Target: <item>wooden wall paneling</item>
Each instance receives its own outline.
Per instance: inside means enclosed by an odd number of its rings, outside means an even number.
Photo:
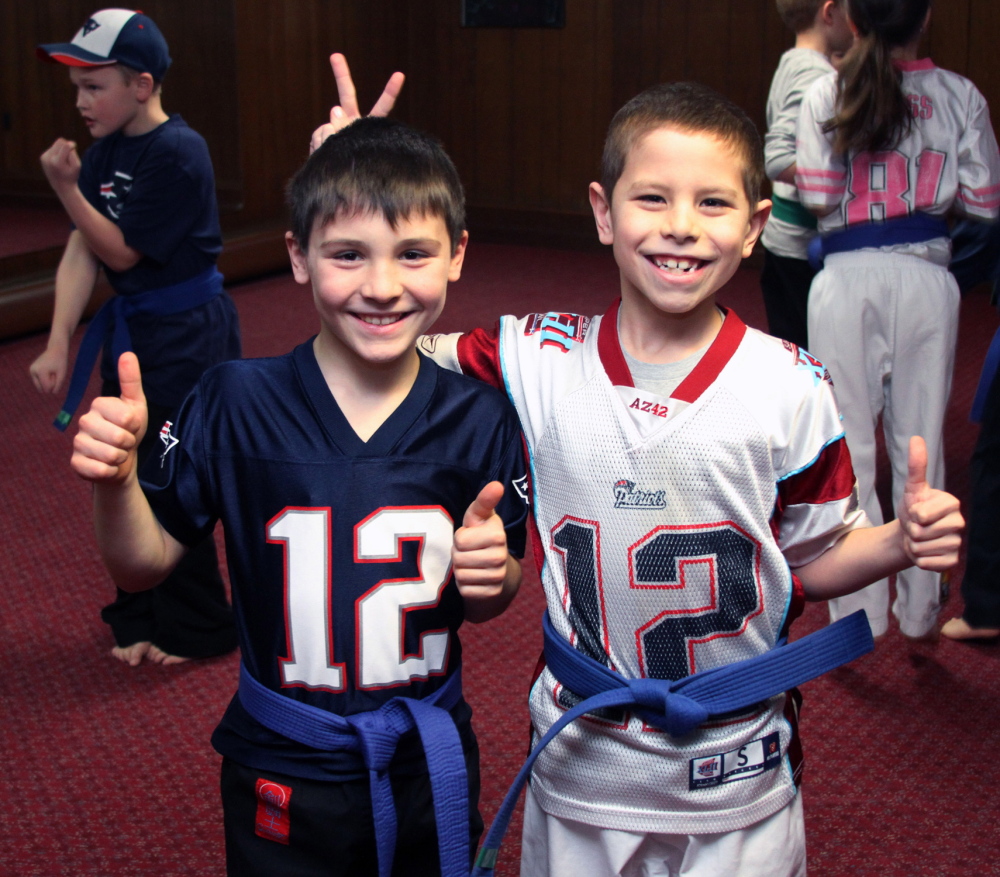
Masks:
[[[235,20],[236,25],[240,146],[244,201],[239,224],[280,221],[284,214],[283,189],[286,182],[307,155],[309,134],[316,124],[314,111],[310,105],[315,79],[309,59],[321,55],[317,42],[316,3],[274,3],[267,0],[237,0]]]
[[[77,140],[82,151],[91,140],[75,108],[75,96],[65,67],[35,59],[35,46],[40,43],[68,41],[92,10],[88,4],[77,0],[41,0],[36,3],[8,3],[0,5],[0,49],[1,64],[0,111],[4,117],[0,123],[0,188],[5,193],[35,195],[47,200],[54,200],[40,167],[39,156],[59,136]]]
[[[947,6],[938,3],[932,13],[931,25],[923,47],[936,64],[966,76],[969,65],[970,0],[949,0]]]
[[[558,86],[555,108],[559,122],[558,153],[562,167],[558,177],[560,185],[551,208],[586,216],[590,213],[586,187],[595,176],[605,132],[610,116],[609,60],[612,47],[608,38],[610,31],[610,13],[604,0],[579,0],[568,8],[574,13],[572,19],[567,14],[567,26],[560,33],[560,75],[556,80]]]
[[[542,208],[558,199],[560,141],[557,121],[560,80],[558,68],[562,57],[558,30],[530,29],[516,33],[517,44],[508,82],[513,120],[510,129],[510,141],[506,146],[512,160],[511,191],[507,194],[506,205]]]
[[[728,37],[732,23],[732,0],[700,0],[697,9],[687,17],[683,43],[678,47],[685,55],[684,78],[707,85],[725,94],[730,81],[730,71],[732,64],[740,62],[741,58],[734,58],[730,55]],[[752,0],[739,0],[741,4]]]
[[[1000,33],[1000,5],[994,0],[971,0],[970,5],[969,50],[969,61],[966,75],[974,81],[985,97],[990,107],[994,132],[1000,130],[1000,55],[997,51],[997,38]]]
[[[726,60],[727,76],[724,93],[749,114],[756,124],[762,135],[766,129],[765,114],[767,96],[774,67],[769,69],[764,66],[763,50],[766,44],[768,6],[773,5],[773,0],[730,0],[729,20],[723,45]]]
[[[469,199],[480,206],[503,207],[510,203],[510,190],[513,180],[511,146],[512,142],[513,102],[510,86],[513,65],[518,61],[515,51],[515,33],[509,29],[482,28],[473,30],[476,56],[475,99],[477,108],[475,128],[471,132],[475,140],[475,161],[469,172],[470,188]]]

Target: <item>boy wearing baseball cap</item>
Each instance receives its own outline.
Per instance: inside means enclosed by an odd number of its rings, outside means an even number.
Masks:
[[[134,10],[106,9],[92,14],[69,43],[39,45],[40,58],[66,65],[76,90],[76,105],[95,140],[80,159],[75,143],[59,137],[40,159],[47,178],[74,224],[56,275],[54,315],[46,349],[29,368],[39,392],[59,393],[67,376],[69,342],[90,299],[100,267],[117,294],[96,313],[83,340],[56,426],[65,430],[84,393],[96,359],[102,348],[102,394],[118,394],[116,363],[122,351],[134,350],[141,364],[153,422],[167,422],[206,368],[241,355],[238,316],[215,265],[222,245],[213,170],[206,142],[177,115],[167,115],[161,106],[160,85],[171,61],[166,40],[152,19]],[[211,533],[156,590],[133,595],[119,591],[117,600],[101,612],[116,637],[115,656],[133,666],[146,659],[167,664],[231,651],[236,644],[232,615],[219,571]],[[141,461],[172,439],[168,428],[148,435],[138,451]]]

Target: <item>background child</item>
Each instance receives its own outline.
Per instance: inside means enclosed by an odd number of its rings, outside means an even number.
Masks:
[[[69,343],[93,291],[99,268],[103,268],[116,295],[93,319],[80,349],[67,399],[56,425],[64,429],[84,394],[94,361],[103,344],[102,393],[117,396],[116,354],[134,349],[142,365],[149,408],[154,424],[173,419],[173,413],[207,367],[241,355],[238,316],[215,265],[222,246],[211,161],[205,141],[177,115],[169,116],[161,109],[160,86],[171,61],[165,39],[151,18],[131,10],[105,9],[90,17],[70,43],[39,46],[39,56],[67,65],[77,93],[76,105],[96,141],[79,160],[75,143],[59,138],[41,157],[43,170],[74,224],[56,275],[54,315],[47,348],[29,368],[38,391],[55,394],[62,388],[67,372]],[[134,666],[146,658],[166,664],[224,653],[236,647],[236,633],[219,570],[214,540],[209,531],[158,589],[136,595],[119,591],[116,601],[101,612],[116,637],[115,656]],[[138,448],[141,461],[161,447],[162,438],[152,431]]]
[[[857,506],[853,471],[828,377],[820,363],[788,343],[756,331],[716,305],[715,295],[750,253],[767,217],[760,138],[746,114],[708,88],[684,83],[653,87],[626,104],[611,121],[599,183],[591,184],[590,196],[600,239],[612,247],[621,274],[620,297],[602,317],[554,313],[502,318],[496,331],[434,337],[422,343],[440,362],[505,388],[519,413],[532,460],[533,510],[545,556],[542,575],[552,627],[577,650],[626,678],[675,679],[763,654],[774,648],[808,599],[827,599],[912,563],[940,570],[956,561],[961,521],[956,498],[926,487],[920,439],[913,439],[910,477],[894,523],[871,529]],[[797,786],[801,764],[793,697],[783,695],[675,739],[629,712],[607,711],[572,724],[544,750],[534,769],[526,802],[521,874],[526,875],[607,875],[673,872],[707,874],[774,875],[805,874],[804,828]],[[531,689],[533,731],[540,737],[578,698],[546,668]]]
[[[764,253],[764,265],[761,275],[761,285],[770,333],[807,349],[807,304],[810,285],[816,272],[808,262],[807,247],[816,233],[817,219],[801,205],[794,183],[796,128],[803,94],[817,78],[832,71],[831,56],[845,52],[854,40],[843,11],[843,0],[777,0],[777,8],[785,25],[795,33],[795,46],[783,53],[772,81],[766,109],[768,129],[764,139],[765,168],[772,185],[772,210],[761,237]]]
[[[939,487],[944,483],[943,425],[952,376],[959,304],[958,286],[947,269],[950,253],[946,216],[952,209],[982,219],[995,219],[1000,208],[1000,159],[985,100],[970,81],[918,58],[919,41],[930,16],[930,0],[847,0],[847,14],[859,37],[839,72],[817,81],[804,98],[798,137],[796,180],[803,203],[820,214],[826,260],[809,293],[809,347],[831,370],[859,483],[861,505],[874,522],[883,520],[875,488],[875,427],[881,415],[893,480],[893,502],[898,505],[906,479],[906,447],[911,434],[925,435],[928,447],[928,482]],[[905,636],[934,638],[941,597],[939,573],[916,568],[899,573],[893,611]],[[888,629],[888,584],[883,579],[863,591],[831,602],[831,619],[864,607],[876,636]]]
[[[311,286],[320,321],[319,334],[284,357],[226,363],[205,375],[167,430],[170,440],[140,490],[132,447],[147,425],[138,368],[128,355],[120,363],[122,398],[100,398],[82,419],[72,461],[77,473],[95,482],[95,508],[100,549],[116,581],[129,587],[149,587],[221,518],[224,526],[243,663],[240,688],[212,740],[224,757],[222,787],[229,874],[372,874],[392,860],[393,813],[398,813],[397,874],[439,874],[437,846],[451,851],[440,867],[444,874],[466,873],[478,833],[478,753],[460,683],[461,648],[456,632],[463,619],[483,621],[504,610],[517,591],[525,534],[524,457],[516,415],[498,392],[440,369],[415,351],[415,339],[438,318],[449,281],[459,278],[467,241],[461,185],[450,161],[437,142],[385,119],[364,119],[328,140],[295,176],[288,189],[293,229],[287,237],[295,279]],[[456,786],[473,797],[467,808],[448,807],[439,796]],[[460,826],[435,834],[428,770],[436,807]],[[427,762],[413,733],[391,743],[368,736],[372,729],[392,739],[414,723],[419,729]],[[440,770],[434,758],[450,745],[455,758]],[[390,772],[396,803],[386,800]]]

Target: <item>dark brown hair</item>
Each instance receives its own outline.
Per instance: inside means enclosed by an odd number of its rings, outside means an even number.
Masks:
[[[756,127],[743,110],[713,89],[697,83],[677,82],[653,86],[628,101],[613,117],[607,133],[602,160],[601,183],[609,203],[615,186],[623,172],[628,154],[645,135],[660,127],[674,127],[687,131],[712,135],[731,146],[743,162],[743,183],[752,211],[759,200],[765,174],[762,142]]]
[[[324,224],[339,216],[358,213],[382,215],[393,229],[399,220],[414,214],[440,216],[447,227],[453,253],[465,228],[464,194],[457,171],[441,145],[433,138],[394,120],[378,117],[365,117],[354,122],[326,140],[309,158],[288,184],[286,194],[292,232],[301,249],[307,250],[315,219]]]
[[[858,40],[845,58],[838,75],[835,115],[823,124],[823,132],[833,134],[833,148],[840,154],[881,151],[894,148],[910,130],[913,118],[909,101],[902,89],[902,74],[891,60],[891,51],[912,41],[920,33],[932,0],[847,0],[847,13],[857,30]]]

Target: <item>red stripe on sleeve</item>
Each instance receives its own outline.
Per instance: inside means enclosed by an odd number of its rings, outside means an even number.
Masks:
[[[500,326],[499,321],[491,331],[478,328],[460,337],[457,346],[457,352],[460,365],[464,374],[474,377],[499,389],[504,389],[499,353]]]
[[[845,499],[853,492],[855,478],[849,450],[845,439],[842,437],[826,447],[811,466],[787,478],[778,485],[778,504],[783,509],[791,505],[804,504],[821,504]]]

